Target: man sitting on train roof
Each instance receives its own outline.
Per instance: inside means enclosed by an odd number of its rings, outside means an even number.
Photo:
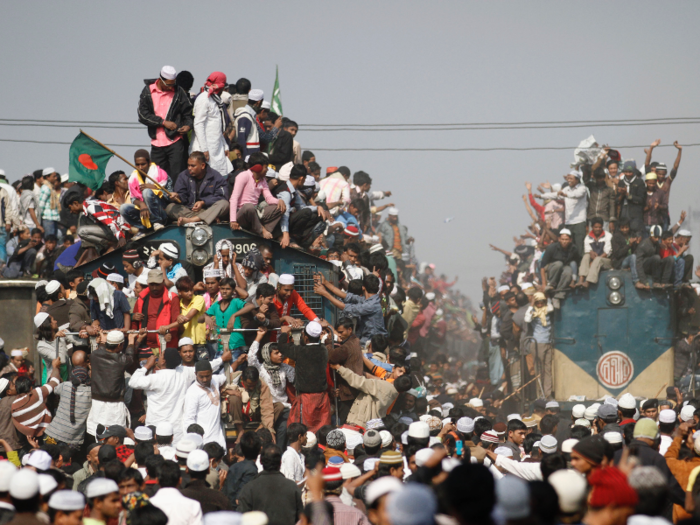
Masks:
[[[187,161],[187,170],[180,173],[174,187],[174,192],[170,196],[171,203],[166,207],[166,212],[169,218],[177,221],[178,226],[195,222],[203,222],[210,224],[219,219],[225,220],[228,216],[229,204],[227,197],[227,180],[207,164],[204,154],[198,151],[193,151]]]
[[[591,230],[586,236],[584,240],[584,253],[581,260],[579,273],[581,278],[576,285],[584,288],[588,288],[589,284],[596,284],[599,279],[599,273],[603,270],[609,270],[613,267],[610,258],[612,250],[611,242],[612,238],[612,233],[603,230],[603,218],[597,217],[592,219],[591,223],[592,225]]]
[[[569,229],[563,228],[559,233],[558,241],[549,245],[542,256],[541,263],[541,287],[543,292],[549,292],[554,294],[552,302],[555,309],[560,308],[560,301],[566,297],[566,291],[570,284],[576,280],[577,268],[577,263],[580,257],[577,248],[573,246],[571,233]]]
[[[649,279],[651,277],[654,288],[664,288],[672,286],[671,282],[673,273],[674,259],[670,257],[662,259],[660,255],[660,240],[666,238],[672,238],[673,234],[671,231],[663,232],[661,226],[657,225],[650,226],[650,236],[642,241],[639,245],[636,251],[636,267],[639,280],[635,285],[636,288],[643,290],[650,290]]]

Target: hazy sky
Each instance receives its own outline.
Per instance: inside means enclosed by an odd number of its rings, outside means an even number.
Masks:
[[[413,2],[243,2],[123,1],[6,2],[0,22],[3,118],[111,121],[136,121],[136,107],[144,78],[155,77],[163,64],[191,71],[199,88],[211,71],[222,70],[231,82],[244,75],[269,98],[274,82],[275,64],[279,65],[284,114],[299,122],[301,147],[313,149],[322,168],[332,165],[369,172],[377,189],[392,190],[404,224],[417,240],[418,257],[438,264],[438,271],[461,276],[460,288],[477,300],[480,276],[501,274],[504,258],[488,250],[488,242],[511,250],[513,235],[522,233],[528,219],[521,202],[525,181],[561,181],[573,157],[573,147],[590,134],[611,146],[647,144],[660,137],[664,144],[700,142],[699,125],[683,125],[504,131],[310,132],[303,124],[349,124],[502,122],[689,117],[700,115],[698,54],[700,6],[697,2]],[[46,165],[67,172],[68,146],[0,142],[0,165],[12,180]],[[700,148],[686,148],[671,200],[672,220],[685,207],[697,205],[696,167],[700,159]],[[572,146],[571,151],[497,152],[328,152],[322,148],[405,147],[501,147],[505,146]],[[78,128],[0,127],[0,139],[72,141]],[[84,128],[107,143],[149,145],[146,131]],[[659,149],[656,159],[672,164],[676,149]],[[624,158],[644,159],[640,148],[622,151]],[[107,171],[126,168],[121,161],[113,159]],[[137,148],[116,148],[128,159]]]

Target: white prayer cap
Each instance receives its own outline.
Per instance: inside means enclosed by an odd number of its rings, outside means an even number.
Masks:
[[[23,351],[20,349],[15,349],[11,350],[11,357],[23,357]]]
[[[304,180],[304,182],[303,186],[306,187],[315,187],[316,183],[316,182],[315,178],[311,175],[307,175]]]
[[[182,458],[187,458],[191,452],[197,449],[197,444],[192,440],[188,438],[183,438],[177,443],[176,448],[176,456]]]
[[[378,433],[380,433],[381,439],[381,445],[382,447],[386,447],[390,446],[393,440],[393,436],[392,435],[389,431],[385,430],[382,430]]]
[[[42,170],[42,176],[46,176],[50,175],[56,171],[53,167],[48,167]]]
[[[106,280],[110,282],[114,282],[123,284],[124,282],[124,278],[121,274],[117,273],[112,273],[107,276]]]
[[[255,102],[263,100],[264,96],[264,94],[263,90],[259,89],[251,89],[248,94],[248,99],[249,101],[253,101]]]
[[[306,443],[303,447],[303,448],[308,449],[312,448],[317,444],[317,440],[316,436],[313,432],[309,431],[307,431],[306,435],[307,439]],[[346,443],[347,445],[347,440]]]
[[[0,175],[5,176],[6,174],[4,169],[0,169]]]
[[[151,429],[145,426],[138,426],[134,431],[134,438],[139,441],[148,441],[153,439],[153,433]]]
[[[203,437],[199,434],[192,432],[190,432],[185,434],[183,439],[187,439],[192,441],[197,446],[194,448],[200,448],[203,444]]]
[[[559,506],[561,512],[568,514],[572,514],[580,511],[583,509],[588,490],[586,479],[578,471],[567,469],[569,470],[558,470],[551,474],[548,479],[549,484],[553,487],[558,496]]]
[[[119,492],[119,489],[117,483],[110,479],[106,478],[96,478],[87,485],[86,494],[86,498],[91,499],[107,495],[112,493]]]
[[[270,101],[263,101],[263,102],[261,106],[262,109],[270,109],[271,105]]]
[[[354,433],[349,433],[345,434],[346,440],[346,449],[349,451],[353,450],[363,444],[363,436],[357,432],[352,432]],[[315,435],[314,438],[315,440]]]
[[[376,253],[381,251],[385,249],[384,248],[382,244],[376,243],[371,246],[369,250],[370,253]]]
[[[167,421],[161,421],[156,427],[156,436],[172,436],[174,432],[173,427],[171,423]]]
[[[293,275],[289,274],[282,274],[279,276],[278,283],[281,285],[294,285],[295,279]]]
[[[456,428],[459,432],[466,433],[470,433],[474,431],[474,420],[468,417],[463,417],[457,420]]]
[[[193,346],[194,344],[192,339],[188,337],[182,337],[178,342],[178,348],[180,348],[187,345]]]
[[[83,495],[79,492],[71,490],[61,490],[53,493],[50,498],[48,504],[51,509],[67,512],[71,512],[84,509],[85,505],[85,500]]]
[[[61,175],[60,180],[61,183],[64,183],[69,181],[69,177],[70,177],[68,173],[66,173]]]
[[[424,448],[417,451],[415,455],[415,462],[418,467],[422,466],[426,464],[426,463],[431,457],[435,451],[430,448]]]
[[[57,488],[58,484],[54,477],[50,475],[46,474],[39,474],[39,479],[40,495],[45,496]]]
[[[630,393],[626,393],[620,398],[618,403],[618,407],[624,409],[636,409],[636,399]]]
[[[603,433],[603,437],[608,443],[613,444],[621,444],[623,441],[623,437],[621,433],[619,432],[615,432],[611,431],[609,432],[605,432]]]
[[[384,476],[370,483],[365,492],[365,500],[368,507],[369,507],[381,497],[388,494],[401,491],[403,488],[403,484],[396,478],[392,476]]]
[[[404,445],[408,445],[408,436],[409,432],[408,431],[404,431],[401,436],[401,443]]]
[[[448,414],[451,409],[454,408],[454,404],[449,402],[445,403],[441,406],[441,407],[443,414],[444,417],[447,417]]]
[[[219,278],[223,276],[222,270],[211,268],[209,269],[204,269],[203,272],[203,277],[204,279],[211,278]]]
[[[575,426],[581,426],[585,428],[591,428],[591,421],[585,418],[580,418],[575,420],[574,425]]]
[[[161,68],[160,75],[160,77],[167,80],[175,80],[176,78],[177,73],[174,67],[167,65],[166,65]]]
[[[567,228],[562,228],[559,232],[559,236],[564,235],[572,236],[571,231]]]
[[[367,421],[366,426],[366,430],[370,430],[384,427],[384,423],[381,419],[377,418],[375,419],[371,419]]]
[[[149,269],[147,268],[143,268],[143,270],[136,280],[136,282],[143,286],[148,286],[148,277]]]
[[[134,440],[127,436],[125,438],[124,436],[123,444],[127,446],[135,446],[135,444],[136,444]]]
[[[321,324],[316,321],[312,321],[307,324],[305,331],[311,337],[316,338],[320,337],[323,330]]]
[[[198,472],[202,472],[208,469],[210,465],[209,461],[209,457],[207,453],[203,450],[194,450],[188,455],[187,462],[187,468],[192,471]]]
[[[493,452],[497,455],[501,455],[507,457],[513,457],[513,452],[510,448],[506,447],[497,447]]]
[[[618,406],[618,401],[614,398],[610,396],[606,396],[604,402],[604,404],[609,404],[617,408]]]
[[[586,409],[585,405],[581,404],[577,404],[572,407],[572,417],[575,419],[579,419],[584,417],[584,414]]]
[[[477,397],[476,397],[469,399],[469,405],[473,406],[471,407],[479,408],[484,406],[483,401],[483,400]]]
[[[524,282],[521,286],[521,290],[524,291],[531,288],[534,288],[534,286],[532,283],[528,282]]]
[[[9,461],[0,461],[0,492],[5,492],[9,491],[10,485],[11,480],[18,470],[16,466]]]
[[[665,409],[660,411],[659,416],[659,423],[674,423],[676,420],[676,414],[674,410],[669,409]]]
[[[281,166],[279,170],[279,180],[284,182],[289,181],[290,177],[291,171],[294,165],[295,164],[291,161]]]
[[[125,338],[123,332],[116,330],[114,330],[107,333],[106,343],[115,345],[123,343]]]
[[[507,415],[507,421],[516,420],[520,420],[522,421],[520,414],[514,413]]]
[[[243,516],[241,513],[232,511],[218,511],[214,512],[210,512],[202,516],[202,525],[241,525],[243,520]],[[249,512],[248,514],[253,514],[253,512]]]
[[[564,177],[571,175],[572,175],[580,179],[582,178],[582,172],[578,170],[574,169],[573,169]]]
[[[177,258],[179,253],[177,247],[173,243],[167,242],[168,243],[163,243],[159,246],[158,250],[168,257],[173,259]]]
[[[692,237],[692,233],[688,230],[686,229],[682,229],[678,231],[676,235],[678,236],[691,237]]]
[[[540,443],[540,450],[544,453],[551,454],[557,451],[557,440],[554,436],[550,435],[546,435],[541,438]]]
[[[47,470],[51,468],[52,459],[50,455],[46,451],[42,450],[34,450],[29,456],[27,461],[27,465],[34,467],[39,470]]]
[[[395,207],[391,207],[388,211],[388,215],[397,216],[399,215],[399,209]]]
[[[554,185],[553,183],[551,188],[553,192],[557,193],[562,189],[562,185],[559,183],[555,183]]]
[[[45,287],[48,283],[48,281],[44,280],[39,280],[35,285],[35,290],[36,290],[42,286],[44,286]]]
[[[370,457],[363,462],[363,470],[364,472],[368,472],[373,470],[376,464],[376,463],[380,461],[380,458]]]
[[[681,409],[680,413],[680,417],[683,422],[687,422],[692,420],[695,412],[695,407],[691,405],[686,405]]]
[[[261,511],[250,511],[242,514],[241,519],[240,525],[267,525],[269,521],[267,516],[268,515]],[[238,525],[237,521],[231,521],[236,519],[234,517],[227,517],[226,523],[216,524],[214,525]],[[236,514],[235,512],[227,511],[223,511],[229,514]],[[212,514],[211,512],[206,515]],[[211,525],[210,523],[205,525]]]
[[[414,422],[409,425],[408,436],[419,439],[424,439],[430,437],[430,430],[428,424],[424,422],[420,421],[418,422]]]
[[[341,475],[344,480],[355,478],[361,476],[362,474],[361,470],[356,466],[352,463],[343,463],[339,468],[341,472]]]
[[[59,281],[53,280],[47,283],[45,287],[46,292],[50,295],[54,293],[60,289],[61,285]]]
[[[564,453],[571,453],[573,449],[573,448],[579,440],[574,438],[570,438],[568,439],[563,441],[561,447],[561,452]]]
[[[424,297],[429,301],[431,301],[435,299],[435,294],[432,292],[427,292]]]
[[[36,496],[39,492],[39,476],[34,470],[23,468],[12,476],[12,482],[9,491],[11,497],[20,500],[27,500]]]
[[[600,408],[600,403],[594,403],[587,408],[584,414],[585,419],[592,421],[597,417],[597,413],[599,406]]]
[[[497,292],[499,293],[506,292],[510,290],[510,287],[507,285],[502,285],[497,288]]]
[[[36,328],[39,328],[50,316],[48,313],[44,312],[40,312],[34,316],[34,323]]]
[[[9,384],[9,380],[5,378],[0,378],[0,394],[2,394],[2,393]],[[3,491],[1,490],[0,490],[1,493]],[[0,464],[2,463],[1,461]]]
[[[559,408],[560,406],[558,402],[556,401],[550,401],[546,403],[545,407],[546,409],[555,408]]]

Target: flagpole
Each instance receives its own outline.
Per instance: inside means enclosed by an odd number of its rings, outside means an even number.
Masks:
[[[81,133],[110,152],[140,173],[145,177],[151,181],[161,191],[163,191],[169,198],[171,195],[171,193],[157,182],[157,181],[153,179],[146,173],[139,169],[134,165],[116,152],[85,132],[81,128],[80,133]]]

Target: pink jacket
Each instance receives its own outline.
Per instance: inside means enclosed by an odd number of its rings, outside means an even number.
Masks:
[[[134,171],[129,178],[128,185],[131,198],[134,199],[143,200],[143,196],[140,187],[140,182],[136,171]],[[157,170],[156,180],[160,185],[164,187],[168,179],[168,175],[164,170],[152,163],[149,169],[149,176],[154,171],[153,168]],[[149,183],[153,183],[145,177],[144,183],[148,184]]]

